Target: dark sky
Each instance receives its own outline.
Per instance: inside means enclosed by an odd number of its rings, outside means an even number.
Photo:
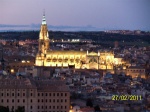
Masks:
[[[34,23],[35,24],[41,24],[42,17],[43,11],[45,8],[47,24],[51,25],[78,26],[86,26],[90,25],[98,28],[103,28],[108,29],[112,28],[121,29],[127,29],[134,30],[138,29],[143,30],[149,30],[150,32],[150,0],[0,0],[0,24],[26,25]]]

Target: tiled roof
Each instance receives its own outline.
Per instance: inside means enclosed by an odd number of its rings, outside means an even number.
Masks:
[[[37,89],[37,91],[49,91],[54,92],[59,91],[57,92],[61,91],[62,93],[62,91],[67,92],[69,91],[69,87],[65,85],[65,82],[56,80],[46,80],[48,79],[42,80],[38,80],[26,78],[19,79],[13,78],[3,79],[5,78],[1,79],[0,80],[0,89],[30,89],[28,88],[33,89]]]

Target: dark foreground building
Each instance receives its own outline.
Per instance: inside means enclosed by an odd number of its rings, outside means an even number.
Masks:
[[[70,94],[69,89],[65,84],[63,81],[49,80],[38,80],[26,78],[22,79],[10,79],[12,78],[5,79],[1,78],[3,79],[0,79],[0,105],[3,106],[8,107],[10,111],[15,111],[20,105],[23,109],[24,107],[25,112],[69,112],[70,102]]]

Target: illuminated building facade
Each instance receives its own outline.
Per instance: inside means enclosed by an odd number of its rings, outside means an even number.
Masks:
[[[66,50],[59,51],[53,50],[49,50],[49,41],[50,43],[49,37],[48,30],[46,22],[45,15],[43,15],[42,23],[40,32],[39,37],[39,49],[36,57],[35,64],[37,66],[42,66],[59,67],[69,67],[71,66],[75,68],[76,69],[113,69],[114,64],[115,64],[119,63],[117,59],[114,58],[114,54],[111,52],[99,52],[98,50],[98,53],[94,52],[82,51],[76,51],[70,50],[66,51]]]

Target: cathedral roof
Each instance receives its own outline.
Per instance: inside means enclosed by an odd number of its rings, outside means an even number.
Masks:
[[[86,55],[86,51],[77,51],[71,50],[65,51],[67,50],[63,51],[59,50],[61,51],[55,50],[51,51],[49,51],[48,50],[47,55],[69,55],[67,54],[72,55]]]
[[[99,54],[95,52],[91,52],[87,55],[97,55]]]

